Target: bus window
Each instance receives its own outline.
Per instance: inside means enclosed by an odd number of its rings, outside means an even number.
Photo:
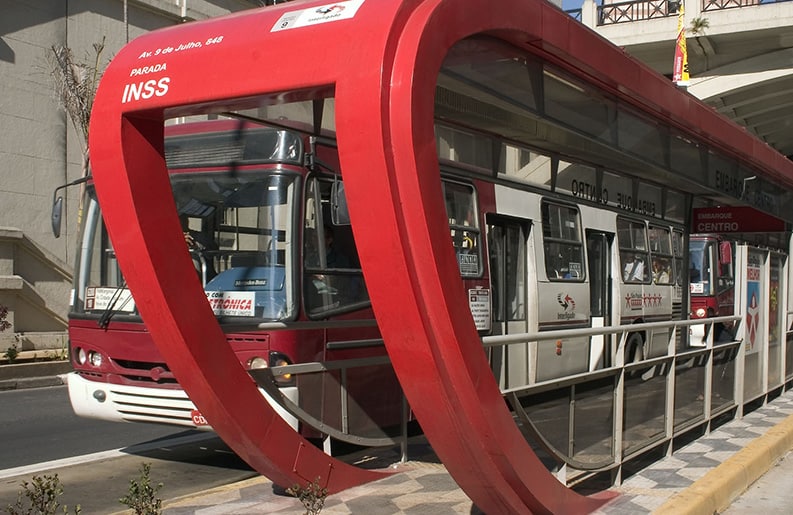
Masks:
[[[653,283],[666,285],[674,283],[674,278],[672,266],[673,262],[672,249],[670,234],[670,229],[665,227],[651,226],[649,229],[649,239],[651,252],[652,266],[652,279]]]
[[[722,241],[719,243],[718,260],[718,289],[719,293],[734,287],[734,247],[731,241]]]
[[[552,280],[563,280],[580,281],[584,280],[583,267],[583,249],[579,210],[575,207],[556,204],[544,201],[542,205],[542,222],[545,253],[545,264],[547,277]]]
[[[487,234],[490,266],[493,309],[493,320],[497,322],[506,322],[526,320],[526,308],[525,304],[526,292],[526,260],[525,251],[527,230],[522,224],[511,221],[499,220],[488,221],[488,230]]]
[[[447,181],[443,181],[443,186],[445,202],[449,224],[451,237],[462,278],[481,277],[482,269],[480,257],[480,232],[478,227],[477,212],[473,187],[469,185]]]
[[[672,237],[674,264],[675,284],[682,288],[684,281],[683,275],[684,271],[683,264],[683,256],[684,242],[683,233],[678,230],[673,230]]]
[[[708,252],[709,246],[705,240],[693,240],[690,242],[689,259],[689,273],[690,293],[694,295],[710,295],[709,283],[708,279],[709,275],[707,261],[708,263]]]
[[[299,191],[300,179],[297,174],[276,172],[267,167],[255,168],[248,167],[234,175],[224,172],[182,171],[172,174],[171,181],[177,210],[191,257],[216,315],[229,316],[260,317],[269,320],[284,320],[294,315],[296,308],[292,270],[293,264],[291,244],[296,225],[295,200]]]
[[[646,228],[644,222],[630,220],[618,218],[617,222],[619,250],[623,281],[627,283],[648,283],[650,275],[647,265],[649,261]]]
[[[332,193],[334,180],[313,177],[307,181],[303,238],[304,260],[304,293],[306,310],[310,316],[326,316],[330,313],[359,309],[370,300],[364,284],[350,225],[332,225]]]

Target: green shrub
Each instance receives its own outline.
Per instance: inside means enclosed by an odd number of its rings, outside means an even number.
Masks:
[[[11,324],[6,320],[8,313],[8,309],[6,306],[0,305],[0,332],[4,331],[10,328]]]
[[[157,492],[162,488],[163,484],[159,482],[156,486],[152,486],[150,475],[151,464],[147,463],[143,463],[141,467],[141,472],[139,480],[131,479],[129,487],[128,494],[120,499],[119,502],[127,506],[134,511],[136,515],[160,515],[162,512],[162,499],[157,497]]]
[[[317,477],[313,482],[307,484],[305,488],[301,487],[297,483],[287,490],[288,493],[298,498],[306,509],[306,515],[318,515],[324,506],[325,501],[328,494],[327,489],[320,486],[319,482],[321,478]]]
[[[8,347],[3,355],[3,357],[7,358],[9,363],[14,363],[18,357],[19,351],[18,347],[17,347],[16,343]]]
[[[60,506],[56,498],[63,494],[63,489],[57,474],[52,475],[34,476],[31,482],[23,481],[22,488],[18,494],[16,503],[13,505],[7,505],[6,512],[11,515],[55,515]],[[81,509],[78,504],[74,510],[74,514],[81,514]],[[65,514],[69,513],[68,506],[63,506],[61,511]]]

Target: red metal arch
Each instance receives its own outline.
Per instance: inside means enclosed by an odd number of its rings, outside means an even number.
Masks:
[[[268,32],[287,8],[281,7],[184,25],[144,35],[123,48],[107,68],[97,94],[89,133],[93,174],[104,217],[121,266],[138,307],[158,347],[186,391],[218,433],[248,464],[280,485],[304,484],[318,477],[330,493],[385,476],[381,473],[359,469],[327,456],[292,430],[263,398],[231,350],[206,301],[181,237],[163,154],[163,121],[167,117],[212,109],[217,111],[257,104],[238,100],[265,92],[277,97],[281,91],[305,89],[305,96],[332,88],[345,51],[348,41],[317,48],[292,30],[273,35]],[[399,6],[385,4],[369,10],[369,27],[383,37],[389,34],[388,24]],[[268,55],[266,36],[289,41],[285,46],[294,50],[292,57]],[[306,59],[316,58],[319,64],[306,74]]]
[[[381,331],[406,394],[436,452],[465,492],[487,513],[587,513],[601,505],[607,497],[589,498],[577,495],[549,474],[522,436],[504,402],[484,353],[468,309],[455,258],[449,245],[433,126],[434,94],[441,61],[453,44],[469,35],[490,32],[523,47],[526,41],[541,41],[547,30],[564,30],[571,20],[557,9],[541,2],[511,1],[501,2],[496,10],[488,0],[460,2],[431,0],[416,6],[393,51],[393,65],[383,73],[391,88],[377,88],[378,75],[356,76],[354,85],[341,76],[336,89],[338,138],[353,155],[367,155],[367,160],[342,160],[358,247]],[[383,145],[374,169],[388,171],[384,174],[372,173],[373,144]],[[348,129],[365,134],[383,134],[383,139],[357,138]],[[377,224],[355,223],[366,218],[379,220]],[[392,56],[387,51],[382,62],[387,64]],[[394,295],[394,285],[399,284],[399,295]]]

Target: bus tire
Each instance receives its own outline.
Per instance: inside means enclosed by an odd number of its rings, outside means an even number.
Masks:
[[[645,359],[644,342],[644,337],[640,332],[629,333],[625,346],[625,364],[637,363]]]

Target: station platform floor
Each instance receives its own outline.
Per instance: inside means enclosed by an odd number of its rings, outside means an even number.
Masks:
[[[706,514],[723,513],[741,494],[785,456],[793,446],[793,391],[786,391],[739,419],[733,419],[679,448],[671,455],[655,461],[625,478],[621,485],[608,488],[619,495],[595,513],[599,515],[674,514]],[[423,437],[413,437],[409,444],[409,462],[399,463],[396,449],[357,457],[368,468],[393,470],[399,472],[384,479],[328,496],[321,510],[322,515],[341,514],[398,515],[478,514],[482,513],[455,483]],[[307,510],[297,498],[275,494],[271,482],[262,476],[216,488],[197,495],[163,502],[164,515],[201,514],[305,514]],[[764,515],[793,512],[793,507],[781,496],[793,490],[793,478],[781,473],[779,478],[788,484],[779,486],[779,504],[776,512],[773,498],[765,500],[771,507],[763,510]]]

